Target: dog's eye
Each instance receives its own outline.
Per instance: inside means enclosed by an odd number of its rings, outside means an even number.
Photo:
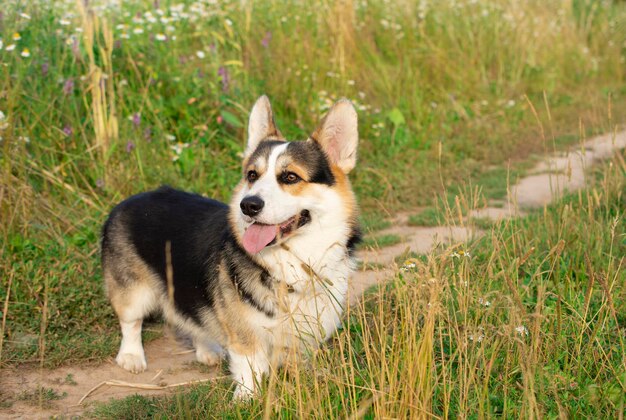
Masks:
[[[258,178],[258,174],[256,171],[252,170],[247,173],[247,181],[249,182],[253,182],[257,180]]]
[[[293,184],[299,182],[301,179],[298,175],[292,172],[284,172],[281,176],[281,181],[286,184]]]

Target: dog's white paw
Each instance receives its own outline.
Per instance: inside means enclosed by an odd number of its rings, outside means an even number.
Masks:
[[[220,356],[214,352],[201,347],[196,348],[196,355],[197,361],[203,364],[210,366],[214,366],[220,363]]]
[[[144,356],[140,354],[126,353],[120,353],[116,358],[117,364],[124,369],[133,373],[140,373],[146,370],[147,364]]]

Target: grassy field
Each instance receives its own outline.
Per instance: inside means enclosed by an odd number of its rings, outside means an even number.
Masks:
[[[240,175],[240,159],[248,110],[260,93],[271,97],[280,129],[288,138],[305,139],[335,98],[348,97],[357,105],[360,121],[360,161],[353,179],[367,226],[381,225],[381,217],[402,209],[434,205],[435,196],[448,199],[468,185],[480,185],[489,198],[505,193],[508,174],[522,174],[533,155],[574,144],[587,135],[612,130],[626,112],[626,4],[615,1],[397,1],[175,2],[163,1],[88,2],[31,0],[3,2],[0,29],[0,366],[41,365],[99,362],[117,352],[117,323],[103,294],[98,255],[99,229],[110,207],[128,195],[165,183],[226,200]],[[260,402],[240,409],[258,413],[269,407],[286,416],[348,412],[404,417],[408,410],[455,416],[465,412],[481,415],[595,415],[624,412],[624,288],[623,167],[617,164],[603,177],[605,185],[530,219],[502,226],[471,248],[472,259],[460,261],[444,253],[419,262],[347,316],[344,332],[312,362],[316,371],[280,371]],[[227,409],[223,398],[227,383],[167,401],[127,400],[128,410],[170,410],[190,414],[197,399],[199,410]],[[438,220],[433,211],[425,220]]]
[[[264,418],[271,417],[298,418],[411,418],[415,417],[528,418],[622,418],[626,408],[626,227],[622,220],[626,204],[626,163],[623,156],[599,173],[597,185],[526,218],[501,222],[465,249],[452,248],[407,261],[386,285],[371,291],[363,302],[349,309],[342,331],[312,359],[272,373],[258,400],[242,404],[230,403],[231,380],[192,388],[168,398],[133,397],[97,407],[90,415],[100,418],[143,418],[157,415],[166,418]]]

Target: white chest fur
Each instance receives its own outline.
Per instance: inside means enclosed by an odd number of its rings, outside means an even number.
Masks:
[[[315,345],[328,339],[336,330],[340,323],[345,304],[349,278],[354,269],[354,263],[348,254],[345,246],[349,232],[348,228],[337,226],[333,229],[320,229],[316,225],[306,227],[311,230],[305,234],[294,237],[284,245],[268,248],[259,255],[264,265],[268,267],[273,278],[280,282],[284,282],[291,291],[279,297],[281,310],[281,314],[284,318],[278,329],[283,340],[296,340],[302,344]]]

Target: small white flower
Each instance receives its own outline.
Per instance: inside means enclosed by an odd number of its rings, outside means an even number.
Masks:
[[[460,250],[457,252],[455,251],[452,255],[453,258],[471,258],[471,254],[467,251]]]
[[[20,40],[21,39],[21,35],[17,32],[16,32],[12,35],[12,39],[16,41]]]
[[[473,335],[475,334],[470,334],[468,337],[470,341],[482,342],[484,338],[484,334],[480,333],[482,334]]]
[[[196,56],[201,59],[205,58],[206,55],[204,51],[199,50],[197,51],[196,52]]]
[[[1,38],[0,39],[0,50],[2,50],[3,46],[3,42]]]
[[[144,30],[141,28],[135,28],[134,30],[133,28],[133,33],[136,34],[143,34]]]
[[[514,99],[513,101],[512,99],[508,101],[506,105],[509,108],[514,107],[516,103]]]
[[[483,306],[488,307],[491,305],[491,302],[486,299],[480,298],[478,298],[478,303]]]
[[[176,28],[174,26],[170,25],[169,25],[164,29],[168,32],[174,32]]]
[[[16,45],[15,44],[11,44],[6,47],[6,51],[13,51],[16,47]]]
[[[416,268],[416,264],[413,262],[405,262],[405,263],[401,268],[400,270],[403,272],[406,272],[412,269]]]
[[[170,148],[174,151],[176,155],[180,155],[184,149],[188,148],[190,144],[186,143],[178,142],[174,145],[170,146]]]
[[[62,26],[68,26],[72,23],[69,20],[61,19],[60,18],[59,23]]]
[[[348,80],[347,83],[349,86],[353,86],[355,85],[355,81],[353,80]]]
[[[516,326],[515,331],[521,336],[528,336],[529,333],[527,328],[525,326],[521,325],[517,327]]]
[[[0,122],[4,121],[6,118],[5,114],[1,111],[0,112]]]
[[[228,19],[225,19],[225,23],[229,26],[232,26],[233,24],[233,23],[230,19],[226,18]]]
[[[19,135],[18,140],[23,142],[26,143],[30,143],[30,141],[29,137],[25,136],[20,136]]]
[[[176,139],[177,138],[173,135],[169,134],[165,134],[165,136],[166,140],[171,141],[175,141]]]
[[[81,27],[76,27],[75,30],[76,32],[81,33],[83,32],[83,28]]]
[[[130,35],[127,33],[123,33],[119,36],[123,39],[130,39]]]
[[[167,37],[164,34],[160,33],[155,36],[155,38],[156,40],[161,41],[166,41]]]
[[[32,19],[31,18],[28,14],[22,12],[21,14],[20,12],[20,16],[28,20]]]
[[[28,48],[26,48],[21,52],[21,56],[27,58],[25,57],[30,57],[30,52]]]

